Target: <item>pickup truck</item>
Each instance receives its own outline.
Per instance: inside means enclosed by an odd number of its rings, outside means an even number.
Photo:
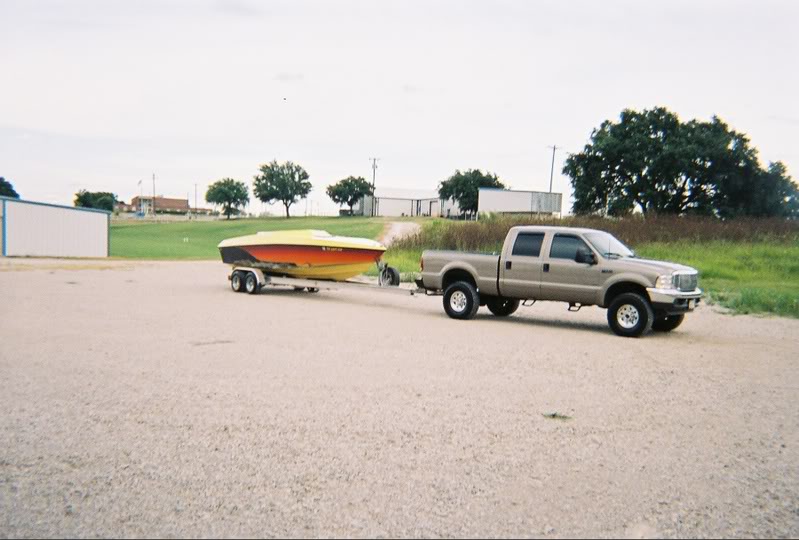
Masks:
[[[421,261],[421,276],[416,285],[433,294],[443,294],[444,309],[449,316],[456,319],[471,319],[484,304],[495,316],[504,317],[513,314],[522,301],[559,301],[568,303],[570,312],[591,305],[607,308],[608,325],[619,336],[638,337],[652,330],[666,332],[673,330],[682,323],[685,313],[692,311],[702,299],[702,292],[698,287],[698,272],[693,268],[672,263],[638,258],[631,249],[607,232],[591,229],[543,226],[517,226],[509,230],[501,254],[477,254],[452,251],[424,251]]]

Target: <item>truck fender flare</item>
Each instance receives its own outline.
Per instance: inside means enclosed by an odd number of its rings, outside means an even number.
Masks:
[[[628,285],[632,289],[643,289],[645,298],[649,299],[646,289],[652,285],[638,274],[626,273],[615,275],[612,279],[605,283],[601,291],[601,307],[607,307],[612,299],[609,293],[618,286]],[[616,297],[616,294],[611,295]]]
[[[476,269],[471,265],[460,262],[453,262],[444,266],[441,271],[442,281],[442,289],[445,289],[448,283],[447,276],[452,272],[456,272],[460,274],[467,273],[472,283],[476,288],[478,283]]]

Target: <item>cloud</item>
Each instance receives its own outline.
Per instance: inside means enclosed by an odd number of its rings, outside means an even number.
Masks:
[[[304,80],[304,74],[297,72],[280,72],[275,76],[275,80],[282,82],[299,82]]]
[[[402,92],[407,94],[411,94],[420,92],[422,88],[409,84],[403,84],[401,87]]]
[[[262,15],[262,11],[258,8],[249,3],[242,0],[216,0],[216,9],[221,12],[232,15],[244,17],[257,17]]]

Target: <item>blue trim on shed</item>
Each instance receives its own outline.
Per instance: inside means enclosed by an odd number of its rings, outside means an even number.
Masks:
[[[7,201],[50,207],[79,211],[101,213],[111,216],[112,212],[98,209],[68,206],[48,203],[39,202],[0,196],[0,200],[3,200],[4,204]]]

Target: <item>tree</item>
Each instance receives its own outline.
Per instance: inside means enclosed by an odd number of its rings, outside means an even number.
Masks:
[[[350,176],[332,185],[328,186],[326,191],[329,197],[335,202],[340,205],[347,204],[349,207],[349,212],[352,216],[354,205],[366,195],[373,195],[374,191],[373,187],[364,178]]]
[[[716,116],[708,122],[694,120],[684,123],[673,113],[663,107],[640,112],[628,109],[622,112],[618,122],[606,121],[592,132],[590,141],[581,152],[569,156],[562,171],[571,178],[574,195],[573,211],[579,214],[592,213],[615,216],[629,214],[636,209],[645,214],[650,212],[713,215],[724,218],[742,215],[762,216],[773,215],[791,215],[791,201],[796,201],[796,188],[781,163],[771,164],[765,171],[759,164],[756,149],[752,148],[746,136],[733,130]]]
[[[13,198],[20,198],[19,194],[15,191],[11,183],[6,180],[2,177],[0,177],[0,196],[3,196]]]
[[[75,196],[74,205],[78,207],[98,209],[108,211],[110,212],[114,210],[114,206],[117,201],[117,198],[115,194],[108,192],[91,192],[84,190],[80,190]]]
[[[302,167],[289,161],[280,164],[275,160],[269,164],[260,166],[261,174],[254,177],[254,192],[256,197],[262,201],[268,203],[279,201],[284,205],[286,212],[286,218],[290,217],[290,206],[310,193],[313,185],[308,181],[309,175]]]
[[[225,216],[229,220],[232,213],[237,212],[239,208],[245,206],[249,201],[249,196],[246,184],[242,182],[229,178],[224,178],[210,185],[206,193],[205,200],[210,203],[222,205]]]
[[[445,200],[452,199],[457,202],[462,214],[477,212],[479,192],[479,188],[483,187],[498,188],[504,189],[505,185],[499,181],[496,175],[489,173],[484,174],[478,169],[470,170],[463,172],[457,170],[451,177],[440,184],[438,190],[440,198]]]

